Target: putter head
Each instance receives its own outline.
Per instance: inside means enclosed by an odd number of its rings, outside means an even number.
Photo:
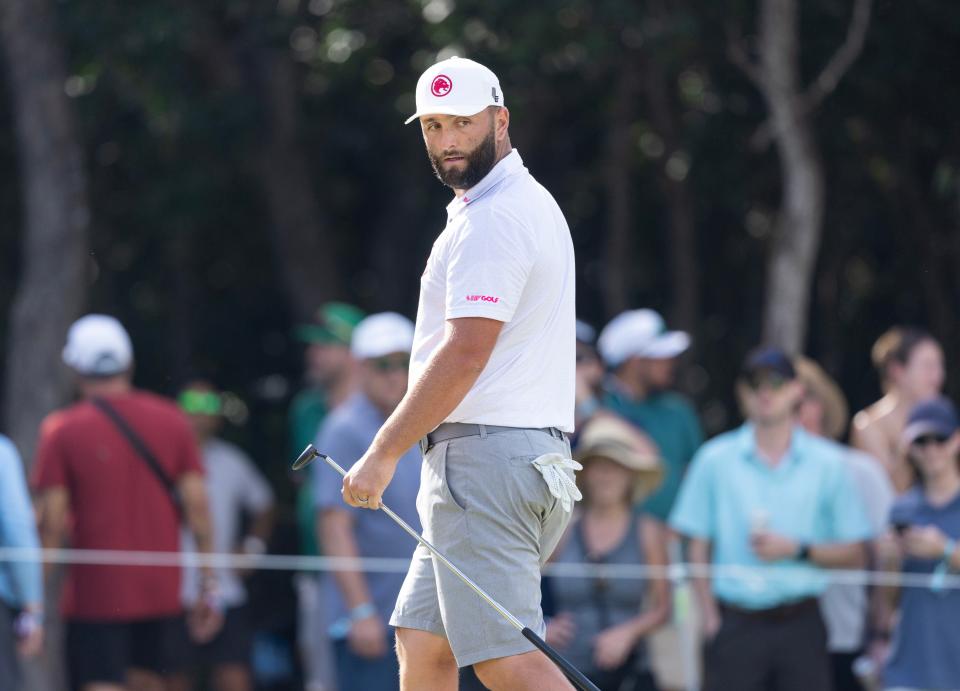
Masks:
[[[300,469],[308,465],[316,458],[320,456],[320,454],[312,444],[308,444],[303,451],[293,463],[291,469],[295,471]]]

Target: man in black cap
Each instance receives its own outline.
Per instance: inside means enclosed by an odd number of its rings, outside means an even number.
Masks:
[[[831,689],[826,634],[817,599],[828,583],[824,568],[857,568],[866,559],[863,543],[872,533],[837,447],[795,425],[795,411],[804,391],[788,355],[775,348],[762,348],[749,354],[737,385],[748,419],[747,423],[706,443],[695,455],[669,520],[674,529],[690,538],[690,559],[696,563],[713,565],[712,582],[702,578],[696,580],[706,638],[705,691],[793,691]]]

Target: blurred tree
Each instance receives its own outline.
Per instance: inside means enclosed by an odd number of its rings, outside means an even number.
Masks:
[[[823,225],[825,174],[812,123],[813,112],[834,89],[861,52],[869,24],[872,0],[856,0],[845,40],[806,90],[801,86],[799,10],[799,0],[761,0],[758,19],[759,63],[754,64],[738,37],[731,44],[731,56],[761,92],[769,110],[769,118],[754,137],[755,146],[763,147],[773,138],[779,155],[783,193],[767,268],[767,294],[764,309],[764,341],[778,345],[793,353],[802,352],[805,346],[811,283]]]
[[[87,300],[87,258],[90,215],[81,142],[66,91],[81,85],[68,82],[56,15],[50,0],[6,0],[0,4],[0,33],[15,127],[23,224],[17,288],[10,313],[3,398],[4,428],[18,446],[27,464],[32,463],[39,425],[44,416],[67,401],[69,380],[59,357],[68,326],[79,315]],[[54,588],[47,593],[50,612],[44,655],[27,666],[27,688],[39,691],[66,687]]]
[[[32,460],[40,419],[67,399],[67,372],[59,363],[65,331],[86,304],[88,231],[90,215],[82,150],[65,88],[69,88],[53,5],[47,0],[7,0],[0,5],[0,29],[14,115],[23,213],[22,244],[19,283],[11,311],[4,393],[5,428],[29,464]]]

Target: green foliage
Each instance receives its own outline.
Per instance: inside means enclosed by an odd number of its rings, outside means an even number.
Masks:
[[[608,216],[604,197],[605,144],[614,84],[622,73],[654,60],[667,78],[679,145],[675,169],[694,198],[702,293],[697,356],[709,376],[689,380],[714,429],[735,421],[729,386],[741,353],[758,338],[764,254],[779,199],[778,164],[772,152],[752,152],[746,143],[766,113],[753,87],[726,59],[726,26],[732,23],[749,35],[755,24],[752,3],[594,1],[398,0],[208,0],[202,3],[71,0],[59,6],[71,76],[66,86],[80,117],[94,209],[93,253],[99,272],[90,294],[91,307],[120,315],[136,338],[141,383],[167,392],[196,369],[215,372],[223,385],[254,399],[272,390],[264,377],[277,373],[295,387],[301,364],[271,239],[271,220],[254,167],[269,117],[261,84],[272,77],[267,58],[276,55],[295,64],[297,141],[309,160],[312,189],[336,238],[332,251],[344,277],[343,294],[367,308],[413,312],[423,260],[443,221],[448,192],[431,177],[416,126],[403,127],[418,73],[438,55],[457,53],[486,62],[499,73],[512,114],[514,141],[533,173],[552,191],[568,215],[578,252],[580,311],[597,324],[607,317],[599,285]],[[960,192],[959,92],[949,69],[960,63],[960,5],[929,0],[907,3],[879,1],[864,54],[815,118],[828,178],[826,231],[812,309],[810,351],[837,373],[856,407],[878,394],[868,366],[868,343],[892,322],[927,323],[955,353],[960,342],[957,324]],[[630,181],[635,194],[636,272],[632,301],[670,311],[669,211],[657,178],[666,150],[641,93],[632,132]],[[845,32],[849,2],[819,0],[803,4],[803,65],[808,80],[824,64]],[[8,305],[14,281],[18,209],[14,184],[0,190],[1,299]],[[261,427],[250,432],[263,453],[281,446],[282,395],[264,399]],[[13,180],[13,137],[5,104],[0,110],[0,170]]]

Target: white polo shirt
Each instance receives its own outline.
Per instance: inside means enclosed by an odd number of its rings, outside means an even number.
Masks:
[[[505,322],[489,361],[476,383],[446,421],[535,428],[552,426],[571,433],[574,425],[575,359],[575,263],[569,228],[554,198],[528,173],[516,149],[507,154],[479,183],[447,206],[448,224],[434,244],[422,278],[410,372],[410,386],[421,376],[429,359],[444,339],[446,320],[468,317],[485,317]]]

